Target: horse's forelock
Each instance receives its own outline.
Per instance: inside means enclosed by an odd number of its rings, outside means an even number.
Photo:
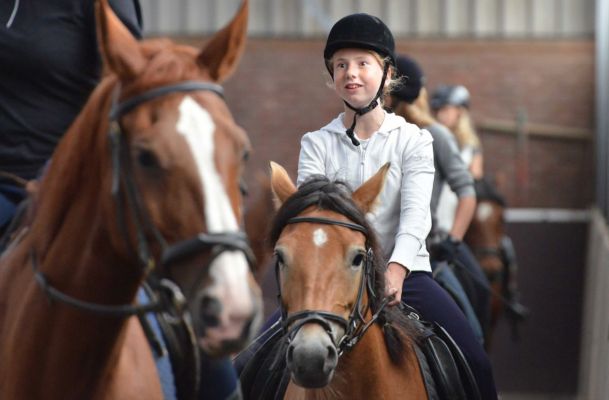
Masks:
[[[133,82],[123,82],[123,87],[121,90],[123,97],[129,97],[157,86],[166,85],[187,80],[197,80],[209,78],[203,75],[196,59],[198,52],[194,47],[183,45],[179,45],[168,39],[161,38],[144,40],[140,42],[142,53],[147,61],[145,67]]]
[[[360,210],[352,199],[350,188],[343,181],[333,181],[322,175],[315,175],[310,178],[299,187],[298,191],[285,201],[277,212],[270,233],[271,243],[275,244],[289,219],[297,216],[309,207],[314,206],[321,210],[333,211],[346,217],[353,222],[366,228],[368,232],[367,240],[375,255],[373,263],[375,278],[374,292],[378,294],[376,298],[371,299],[372,310],[377,310],[380,304],[382,294],[385,286],[384,267],[384,258],[373,228],[368,222],[364,213]]]

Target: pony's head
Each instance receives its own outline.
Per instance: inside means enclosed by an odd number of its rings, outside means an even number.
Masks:
[[[389,167],[388,163],[353,193],[342,183],[334,182],[323,176],[315,176],[296,188],[284,169],[276,164],[272,164],[272,187],[279,207],[271,232],[271,240],[274,244],[277,260],[276,271],[282,310],[282,318],[287,339],[286,358],[294,382],[301,386],[312,388],[323,387],[332,380],[340,354],[350,349],[358,342],[375,319],[390,330],[393,318],[385,307],[384,288],[384,265],[376,254],[380,256],[374,233],[365,216],[373,207],[382,189]]]
[[[113,13],[106,0],[97,2],[98,35],[102,57],[109,76],[98,90],[106,93],[101,112],[110,111],[99,120],[109,134],[112,157],[108,157],[109,172],[100,178],[113,193],[113,201],[105,203],[108,230],[113,233],[109,239],[127,256],[136,254],[142,267],[150,272],[159,281],[167,277],[184,292],[199,344],[209,354],[218,355],[236,351],[252,338],[258,327],[262,317],[261,294],[250,270],[249,247],[240,228],[242,217],[241,179],[250,144],[246,134],[235,122],[222,95],[220,84],[235,68],[244,48],[248,14],[247,0],[228,25],[210,39],[202,50],[175,44],[166,40],[137,41]]]
[[[503,205],[496,201],[482,198],[478,202],[473,218],[464,237],[464,241],[469,245],[484,271],[492,282],[496,280],[502,271],[503,267],[502,241],[505,234],[504,215],[504,209]]]

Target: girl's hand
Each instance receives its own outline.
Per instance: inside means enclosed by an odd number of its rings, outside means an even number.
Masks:
[[[386,271],[385,272],[385,295],[391,298],[390,299],[387,306],[393,306],[399,304],[401,300],[403,282],[408,272],[407,268],[398,263],[393,262],[389,263]]]

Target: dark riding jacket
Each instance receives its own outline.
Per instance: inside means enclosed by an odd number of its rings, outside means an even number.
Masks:
[[[5,0],[0,2],[0,171],[9,172],[26,179],[33,179],[51,155],[56,145],[85,103],[90,93],[100,80],[102,65],[96,37],[94,0]],[[111,6],[122,21],[136,37],[141,38],[141,14],[138,0],[109,0]]]

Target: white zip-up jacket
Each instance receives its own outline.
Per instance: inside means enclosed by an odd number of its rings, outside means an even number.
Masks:
[[[429,132],[407,122],[403,118],[392,113],[385,113],[385,118],[379,130],[359,146],[355,147],[345,133],[346,128],[342,122],[343,113],[319,131],[306,133],[302,138],[299,160],[297,185],[302,184],[310,175],[323,174],[331,179],[344,181],[354,190],[377,172],[385,163],[390,162],[391,166],[377,206],[367,217],[377,232],[379,241],[389,262],[398,262],[412,271],[431,271],[425,240],[431,228],[430,203],[434,177],[434,166],[432,138]]]

